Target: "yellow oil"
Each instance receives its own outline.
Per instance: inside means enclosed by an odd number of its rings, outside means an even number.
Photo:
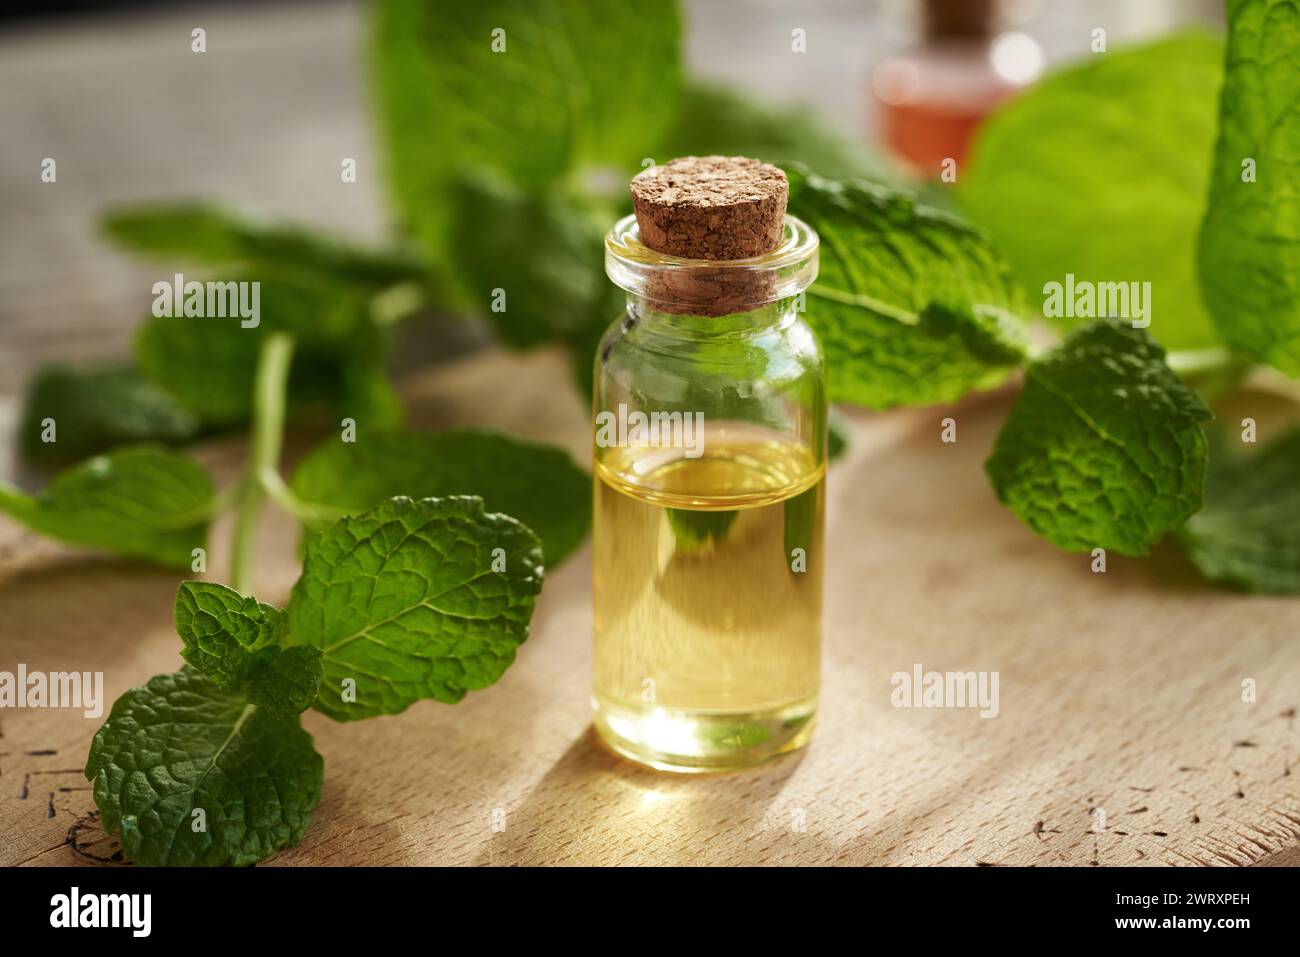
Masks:
[[[702,456],[690,458],[681,449],[640,447],[602,450],[596,470],[593,532],[595,656],[594,722],[603,739],[618,752],[653,767],[682,771],[726,770],[751,765],[805,744],[811,734],[819,683],[821,637],[824,470],[807,447],[771,431],[747,425],[724,424],[706,427]]]

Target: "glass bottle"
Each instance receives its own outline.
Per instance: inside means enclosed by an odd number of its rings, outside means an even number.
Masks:
[[[877,102],[880,138],[890,151],[928,178],[940,178],[945,159],[964,166],[967,153],[980,124],[1003,100],[1036,81],[1043,68],[1043,54],[1037,42],[1024,32],[999,30],[1003,4],[995,0],[926,0],[921,4],[922,28],[921,42],[882,61],[872,73],[872,92]]]
[[[818,237],[805,223],[786,215],[783,241],[775,251],[748,260],[684,260],[643,246],[635,217],[627,216],[606,236],[606,272],[627,294],[627,313],[606,333],[597,352],[594,388],[594,704],[596,729],[612,750],[665,771],[702,771],[741,768],[802,746],[810,737],[817,705],[820,667],[827,412],[824,360],[813,331],[802,317],[803,292],[817,276]]]

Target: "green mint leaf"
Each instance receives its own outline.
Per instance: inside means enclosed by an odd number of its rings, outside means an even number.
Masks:
[[[299,713],[311,705],[316,696],[322,671],[320,649],[308,646],[283,647],[287,622],[282,611],[216,583],[186,582],[179,587],[175,607],[175,625],[184,645],[181,656],[193,667],[208,676],[223,690],[244,690],[251,702],[278,716]]]
[[[911,195],[860,184],[841,184],[791,169],[791,212],[808,222],[820,235],[820,272],[807,295],[807,317],[818,333],[826,354],[831,400],[877,408],[953,401],[972,389],[990,387],[1004,380],[1025,359],[1025,331],[1013,314],[1022,306],[1005,264],[980,233],[953,215],[916,204]]]
[[[458,702],[466,692],[492,685],[514,660],[516,648],[526,639],[535,599],[542,586],[541,544],[530,530],[506,515],[484,513],[482,500],[466,496],[435,499],[392,499],[365,513],[342,519],[308,543],[302,576],[294,589],[288,611],[292,640],[322,649],[324,672],[316,708],[337,721],[400,713],[419,699]]]
[[[193,549],[204,545],[214,496],[212,481],[205,470],[189,457],[161,449],[142,447],[122,449],[91,459],[57,475],[43,491],[34,497],[0,484],[0,509],[37,532],[75,544],[86,545],[175,567],[190,567]]]
[[[480,177],[465,181],[452,200],[454,231],[458,239],[450,253],[466,295],[491,321],[500,338],[512,348],[526,348],[576,334],[607,299],[608,282],[603,271],[603,231],[608,224],[574,202],[550,196],[535,197],[502,183],[491,183]],[[612,318],[602,311],[602,330]]]
[[[202,201],[152,204],[108,211],[100,222],[104,233],[124,248],[144,254],[215,266],[261,264],[282,269],[329,276],[333,279],[381,287],[404,281],[424,280],[426,271],[418,259],[398,251],[372,250],[302,227],[285,224]]]
[[[260,281],[260,320],[256,326],[243,327],[239,318],[179,316],[147,317],[137,333],[134,345],[135,357],[148,378],[174,396],[177,402],[214,427],[231,427],[247,422],[251,413],[254,373],[263,336],[275,331],[291,332],[297,343],[289,385],[290,399],[296,405],[318,402],[338,403],[342,412],[359,420],[358,407],[380,410],[386,426],[395,420],[397,405],[375,381],[383,376],[385,345],[383,334],[367,317],[371,294],[363,288],[322,279],[311,282],[270,274],[258,275],[241,273],[235,281]],[[366,401],[342,407],[351,397]]]
[[[1183,385],[1164,362],[1164,351],[1143,331],[1114,322],[1097,322],[1074,331],[1062,344],[1028,367],[1024,389],[997,439],[986,469],[999,499],[1035,531],[1064,550],[1085,551],[1099,547],[1129,555],[1143,555],[1170,530],[1178,527],[1200,507],[1206,462],[1206,440],[1200,425],[1210,414],[1199,394]]]
[[[681,155],[738,155],[758,157],[777,164],[802,163],[826,177],[841,179],[861,179],[902,188],[908,184],[906,178],[892,162],[869,151],[858,139],[842,136],[822,124],[813,112],[805,108],[771,107],[748,99],[740,92],[711,83],[687,80],[677,115],[655,157],[661,162]]]
[[[544,0],[526,5],[503,0],[432,6],[420,0],[383,0],[376,4],[371,55],[381,126],[398,204],[407,226],[437,255],[466,237],[449,232],[447,214],[449,188],[464,172],[495,172],[533,194],[585,167],[612,165],[625,172],[639,167],[675,114],[680,83],[679,58],[680,27],[676,4],[662,0],[633,5],[614,0],[590,0],[580,3]]]
[[[1220,134],[1215,152],[1208,203],[1198,242],[1201,290],[1220,333],[1235,350],[1272,365],[1293,376],[1300,376],[1300,250],[1297,246],[1295,222],[1300,209],[1295,190],[1295,147],[1300,134],[1300,117],[1294,104],[1300,95],[1300,11],[1293,2],[1277,0],[1229,0],[1227,18],[1230,28],[1220,109]]]
[[[146,378],[133,362],[116,362],[77,368],[53,365],[39,372],[28,387],[21,429],[22,448],[27,458],[44,463],[69,464],[118,446],[151,442],[170,445],[185,443],[200,433],[199,419],[171,396]],[[44,442],[46,419],[54,419],[56,442]]]
[[[188,581],[181,584],[177,593],[174,612],[175,627],[184,644],[181,656],[192,666],[210,677],[223,689],[238,689],[246,679],[251,663],[259,652],[278,646],[285,625],[282,612],[275,607],[245,596],[226,586],[208,582]]]
[[[302,460],[290,484],[298,499],[352,513],[368,510],[390,498],[473,494],[482,498],[487,509],[516,517],[542,538],[547,565],[555,567],[578,547],[587,534],[591,510],[591,478],[560,448],[515,439],[496,432],[455,431],[378,433],[352,444],[330,439]]]
[[[1178,531],[1178,538],[1192,562],[1207,578],[1253,592],[1287,594],[1300,592],[1300,430],[1293,430],[1252,455],[1234,454],[1224,436],[1212,443],[1206,482],[1204,506]]]
[[[1168,348],[1188,349],[1212,346],[1218,342],[1197,290],[1194,242],[1209,180],[1209,160],[1216,124],[1214,101],[1221,77],[1222,41],[1200,32],[1179,35],[1144,46],[1085,57],[1084,64],[1060,71],[998,110],[981,128],[966,172],[957,179],[960,205],[1006,255],[1036,305],[1043,303],[1048,282],[1066,283],[1067,273],[1084,282],[1151,282],[1151,334]],[[1059,322],[1069,329],[1082,320],[1062,317]]]
[[[261,653],[250,663],[245,690],[250,702],[274,716],[296,715],[311,707],[317,697],[323,672],[322,652],[317,648],[303,644]]]
[[[299,842],[311,822],[311,814],[319,800],[324,763],[296,716],[279,718],[247,702],[240,693],[222,690],[209,678],[188,668],[173,674],[161,675],[119,697],[93,741],[86,768],[105,830],[119,835],[123,849],[133,862],[144,866],[250,865]]]

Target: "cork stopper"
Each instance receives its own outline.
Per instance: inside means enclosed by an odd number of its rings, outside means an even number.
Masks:
[[[631,181],[631,193],[642,242],[650,249],[673,256],[692,259],[731,260],[756,257],[775,250],[782,242],[789,187],[783,170],[747,157],[687,156],[645,170]]]
[[[642,245],[671,257],[719,262],[718,267],[698,266],[665,269],[648,277],[643,294],[664,312],[719,316],[749,310],[771,299],[774,277],[770,270],[737,268],[733,261],[750,259],[778,250],[785,236],[785,213],[789,190],[787,178],[781,169],[746,157],[688,156],[645,170],[631,181],[631,194]]]

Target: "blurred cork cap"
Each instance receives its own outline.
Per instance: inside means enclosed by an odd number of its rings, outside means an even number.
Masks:
[[[783,170],[747,157],[687,156],[645,170],[631,181],[631,192],[642,243],[656,251],[683,258],[717,260],[749,259],[776,249],[782,241],[789,186]]]

